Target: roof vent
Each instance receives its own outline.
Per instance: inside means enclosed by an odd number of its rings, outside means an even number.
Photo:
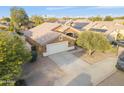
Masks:
[[[59,36],[59,40],[62,41],[63,40],[63,36],[61,36],[63,35]]]

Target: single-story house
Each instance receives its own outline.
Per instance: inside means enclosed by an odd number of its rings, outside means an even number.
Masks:
[[[57,23],[64,24],[66,23],[66,20],[62,19],[58,19],[57,22]]]
[[[79,19],[72,21],[75,23],[79,23],[88,22],[92,22],[87,18],[83,19]]]
[[[120,24],[123,24],[124,23],[124,19],[116,19],[112,21],[118,23]]]
[[[86,27],[85,25],[84,29],[88,30],[92,28],[97,29],[105,29],[109,30],[113,28],[113,26],[120,25],[118,23],[111,21],[96,21],[94,22],[90,22]]]
[[[92,22],[83,28],[85,28],[85,30],[89,30],[93,31],[100,32],[104,33],[108,38],[110,41],[116,40],[118,32],[119,33],[120,33],[124,35],[124,25],[120,24],[116,22],[110,21],[95,21],[97,22]]]
[[[8,28],[9,26],[5,24],[1,24],[0,22],[0,30],[4,30]]]
[[[85,26],[86,26],[91,22],[86,21],[88,22],[75,22],[74,20],[73,27],[81,31],[83,31]]]
[[[31,29],[28,29],[30,30],[24,32],[24,36],[26,37],[26,41],[27,41],[32,45],[36,46],[37,52],[42,55],[45,56],[52,55],[50,54],[58,53],[64,51],[71,50],[75,48],[75,41],[76,39],[66,35],[65,34],[54,31],[53,30],[58,27],[61,26],[60,24],[56,23],[44,23],[40,25]]]

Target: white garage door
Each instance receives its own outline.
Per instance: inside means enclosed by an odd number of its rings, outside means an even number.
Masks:
[[[62,42],[54,43],[46,45],[46,52],[42,54],[44,55],[42,56],[46,56],[57,53],[64,51],[70,50],[74,49],[74,46],[70,47],[68,47],[68,41],[66,41]]]

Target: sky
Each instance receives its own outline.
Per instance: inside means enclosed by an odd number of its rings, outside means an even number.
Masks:
[[[23,6],[20,8],[24,8],[26,12],[29,16],[36,15],[45,15],[55,17],[61,17],[65,16],[70,17],[76,17],[78,16],[83,17],[98,16],[108,16],[106,15],[115,16],[123,16],[124,14],[124,7],[118,6],[119,7],[115,6],[116,7],[112,6],[105,6],[107,7],[103,6]],[[10,12],[10,8],[13,6],[0,6],[0,17],[3,17],[8,16],[9,18]]]

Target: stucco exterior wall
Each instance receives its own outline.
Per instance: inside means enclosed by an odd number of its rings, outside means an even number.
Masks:
[[[39,55],[40,53],[42,56],[42,53],[46,51],[45,48],[46,47],[39,44],[35,41],[28,37],[26,37],[26,41],[29,42],[32,46],[36,46],[36,49]]]
[[[53,54],[65,51],[74,49],[76,47],[73,46],[69,47],[68,45],[68,41],[63,41],[61,42],[48,44],[46,46],[46,52],[43,53],[43,56],[47,56]]]

